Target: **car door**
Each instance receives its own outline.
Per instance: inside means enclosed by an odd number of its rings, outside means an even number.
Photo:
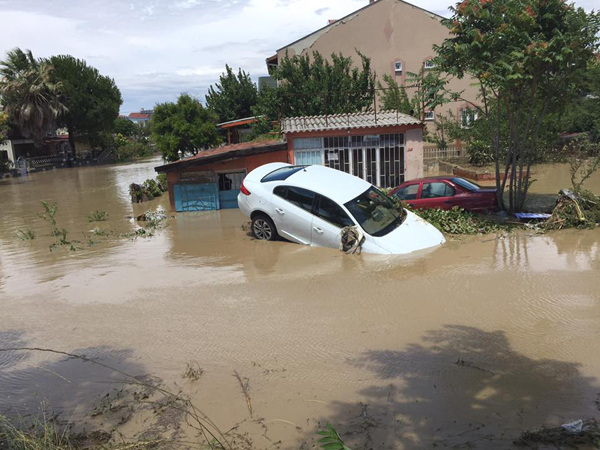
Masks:
[[[419,199],[416,203],[417,207],[426,209],[431,208],[451,209],[455,203],[455,189],[451,186],[443,181],[439,181],[423,182],[421,187]]]
[[[403,186],[394,193],[394,196],[401,200],[406,202],[412,206],[415,206],[418,202],[417,200],[420,183],[416,181],[416,183],[407,184]]]
[[[272,199],[272,204],[274,212],[273,217],[278,233],[283,237],[292,241],[303,244],[310,244],[311,240],[312,215],[312,211],[315,193],[305,189],[289,186],[279,186],[274,189]]]
[[[339,248],[341,235],[341,229],[347,226],[355,226],[354,222],[339,204],[328,198],[317,194],[314,205],[311,234],[311,244],[317,246]]]

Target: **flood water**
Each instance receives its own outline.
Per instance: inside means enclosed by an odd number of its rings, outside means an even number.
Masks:
[[[169,208],[167,197],[132,206],[128,196],[128,185],[154,176],[155,161],[129,165],[57,170],[0,182],[0,348],[37,347],[85,355],[132,375],[150,374],[187,393],[223,431],[236,427],[255,448],[310,449],[316,429],[330,421],[352,448],[405,449],[444,447],[493,449],[510,447],[522,430],[600,416],[600,231],[565,231],[540,235],[520,230],[504,237],[493,235],[453,239],[434,251],[411,256],[346,255],[331,249],[311,248],[285,242],[254,242],[241,227],[246,220],[238,210],[177,214],[152,238],[119,237],[137,227],[128,218],[159,205]],[[103,391],[111,390],[121,374],[57,354],[12,351],[0,353],[0,412],[34,413],[41,402],[70,418],[87,414]],[[42,199],[58,203],[57,223],[76,244],[76,252],[62,245],[51,251],[50,225],[38,217]],[[569,180],[565,165],[539,169],[539,193],[549,194],[569,185],[555,185],[552,180]],[[205,373],[194,383],[181,377],[187,362],[196,361]],[[253,413],[252,418],[234,371],[247,378]],[[108,212],[108,221],[91,223],[85,217],[94,209]],[[29,227],[37,238],[23,241],[14,235]],[[95,226],[112,233],[106,237],[88,237]],[[600,180],[594,178],[587,187],[600,193]]]

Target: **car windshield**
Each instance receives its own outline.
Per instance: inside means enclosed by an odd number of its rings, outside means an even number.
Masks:
[[[482,187],[476,184],[461,178],[455,178],[451,180],[458,185],[468,190],[473,191],[478,190]]]
[[[261,179],[261,182],[280,181],[285,180],[295,173],[303,169],[308,166],[286,166],[274,170],[266,175]]]
[[[397,209],[391,200],[377,189],[372,187],[357,197],[345,204],[345,206],[350,212],[366,233],[376,237],[385,236],[401,224],[405,215],[402,210]]]

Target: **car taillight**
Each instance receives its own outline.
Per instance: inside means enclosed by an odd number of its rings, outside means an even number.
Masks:
[[[242,182],[240,190],[240,192],[247,196],[251,195],[250,191],[244,186],[243,182]]]

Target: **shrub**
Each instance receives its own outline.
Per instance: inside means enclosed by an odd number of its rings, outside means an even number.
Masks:
[[[95,210],[90,213],[87,217],[88,221],[91,222],[104,221],[108,219],[108,213],[104,211],[100,210]]]

